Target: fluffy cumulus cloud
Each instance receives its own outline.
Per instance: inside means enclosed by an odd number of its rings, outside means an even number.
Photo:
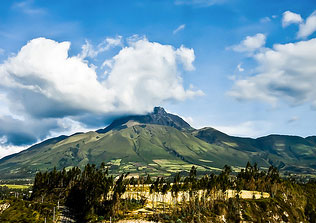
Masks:
[[[305,38],[309,36],[315,32],[316,30],[316,11],[315,11],[306,19],[305,23],[301,23],[299,27],[299,31],[297,35],[300,38]]]
[[[170,101],[181,101],[204,93],[198,90],[184,89],[181,71],[185,70],[189,71],[194,69],[193,62],[195,58],[194,51],[183,46],[177,49],[172,46],[149,41],[145,38],[132,40],[125,46],[112,58],[107,61],[110,69],[105,79],[100,79],[93,64],[89,64],[84,57],[93,57],[111,47],[121,45],[121,37],[106,39],[104,43],[95,48],[86,44],[83,48],[82,54],[75,56],[69,56],[70,42],[58,42],[49,39],[39,38],[31,40],[15,55],[7,59],[0,67],[0,104],[2,112],[0,112],[0,136],[5,137],[5,144],[20,145],[31,143],[48,136],[53,132],[74,130],[72,126],[76,126],[75,130],[86,129],[88,121],[84,118],[89,116],[104,117],[127,113],[147,113],[156,105]],[[64,123],[68,123],[66,127]]]
[[[70,47],[70,42],[64,42],[60,43],[44,38],[39,38],[31,41],[21,49],[17,55],[8,59],[5,63],[0,66],[0,76],[2,80],[0,84],[6,93],[16,110],[22,110],[21,113],[26,113],[34,117],[63,117],[69,115],[76,115],[81,112],[90,111],[99,112],[113,109],[112,101],[113,97],[111,91],[103,86],[97,79],[97,75],[93,68],[92,68],[79,57],[68,57],[68,51]]]
[[[266,41],[266,36],[264,35],[265,34],[259,33],[253,36],[248,36],[237,45],[231,47],[231,49],[232,49],[237,52],[241,52],[252,53],[261,48],[265,45]]]
[[[283,13],[282,22],[282,26],[284,27],[288,26],[292,24],[299,24],[303,22],[303,20],[301,16],[301,15],[294,13],[290,11],[287,11]]]
[[[301,41],[296,43],[282,44],[277,44],[271,49],[267,49],[252,56],[258,62],[257,72],[255,75],[242,79],[235,80],[233,88],[228,94],[240,100],[262,100],[270,103],[276,105],[280,100],[288,102],[291,105],[299,105],[303,103],[309,103],[316,107],[316,89],[313,84],[316,83],[316,59],[315,55],[316,49],[316,39],[312,39],[307,41]]]
[[[301,15],[290,11],[287,11],[283,13],[282,24],[283,27],[285,27],[291,24],[298,24],[299,26],[299,30],[297,34],[297,37],[300,38],[306,38],[312,34],[316,31],[316,11],[313,12],[310,16],[305,19],[307,20],[302,19]]]
[[[132,43],[129,47],[123,48],[113,59],[113,66],[108,78],[104,84],[106,88],[111,90],[115,97],[115,109],[140,112],[149,111],[153,106],[165,101],[180,101],[197,95],[201,95],[202,91],[185,90],[182,84],[182,79],[179,73],[178,65],[182,65],[184,69],[191,70],[194,68],[192,64],[195,58],[193,50],[181,46],[178,50],[169,45],[162,45],[158,43],[149,42],[147,39],[142,39]]]

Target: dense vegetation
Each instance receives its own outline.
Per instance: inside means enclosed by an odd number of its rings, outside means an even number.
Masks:
[[[88,164],[82,171],[76,167],[69,170],[41,172],[36,174],[31,197],[27,197],[27,191],[0,187],[0,205],[8,202],[11,206],[0,214],[0,222],[44,222],[45,218],[48,223],[53,221],[53,209],[56,208],[56,217],[58,213],[57,205],[68,207],[73,218],[78,222],[99,222],[110,219],[114,220],[122,218],[146,218],[150,220],[165,222],[223,222],[223,218],[228,222],[250,221],[257,222],[316,222],[316,183],[312,181],[305,184],[294,178],[284,179],[280,177],[277,168],[272,166],[266,171],[260,170],[256,164],[249,164],[237,174],[233,175],[231,167],[225,166],[219,175],[213,174],[199,175],[197,168],[193,166],[189,173],[176,174],[169,178],[160,177],[154,178],[148,177],[128,177],[127,173],[116,177],[110,174],[108,168],[103,164],[99,167]],[[271,197],[258,199],[243,199],[238,196],[241,190],[268,192]],[[133,210],[144,208],[150,211],[148,215],[136,214],[131,214]],[[226,195],[229,190],[234,190],[237,195],[230,198]],[[164,202],[153,202],[148,198],[158,199],[159,195]],[[130,193],[139,193],[138,199],[126,194]],[[19,196],[11,191],[20,192]],[[167,202],[169,193],[172,198]]]
[[[13,223],[11,222],[18,223],[44,223],[46,218],[46,222],[48,223],[52,222],[53,216],[53,210],[54,204],[50,203],[42,203],[30,201],[28,201],[16,198],[10,198],[0,202],[0,205],[6,204],[10,204],[10,207],[7,209],[1,214],[1,211],[0,214],[0,222],[3,223]]]
[[[31,201],[30,198],[31,186],[29,185],[30,181],[2,181],[0,185],[0,223],[10,223],[14,222],[17,223],[22,222],[29,223],[44,223],[46,218],[46,222],[48,223],[52,222],[53,218],[53,212],[55,204],[47,202],[39,202]],[[57,215],[57,209],[56,212]]]
[[[146,197],[141,196],[137,199],[126,196],[121,196],[127,191],[146,191],[155,196],[163,196],[163,200],[170,192],[172,196],[172,202],[165,202],[163,206],[153,203],[149,206],[153,212],[147,215],[147,219],[165,222],[211,222],[221,222],[223,217],[229,222],[238,222],[242,220],[248,220],[278,222],[282,220],[286,222],[316,222],[316,208],[316,186],[315,182],[299,183],[293,179],[284,179],[280,178],[278,171],[275,167],[271,166],[266,172],[259,169],[256,164],[252,165],[248,163],[245,169],[241,170],[237,175],[232,175],[230,166],[225,166],[219,176],[212,173],[208,175],[198,176],[196,167],[192,167],[189,173],[181,177],[180,172],[171,178],[158,177],[152,180],[150,176],[136,178],[123,175],[115,177],[109,174],[108,170],[103,163],[98,169],[95,165],[86,165],[83,171],[76,167],[69,170],[40,172],[36,175],[32,195],[29,202],[64,205],[68,206],[77,222],[99,222],[103,219],[109,219],[111,216],[113,220],[132,216],[127,213],[146,206]],[[228,199],[226,195],[228,189],[234,189],[238,192],[242,190],[268,192],[272,197],[265,199],[253,199],[247,200],[236,197]],[[189,199],[185,200],[185,192]],[[133,217],[146,217],[141,215]]]
[[[85,222],[93,220],[98,220],[117,215],[122,210],[120,206],[121,199],[120,198],[126,189],[126,184],[125,175],[122,175],[115,180],[114,177],[109,175],[107,170],[103,164],[98,168],[94,165],[87,164],[83,171],[76,167],[69,170],[58,171],[55,169],[50,172],[38,173],[35,178],[31,200],[36,201],[45,200],[51,202],[59,202],[64,204],[71,209],[77,222]]]

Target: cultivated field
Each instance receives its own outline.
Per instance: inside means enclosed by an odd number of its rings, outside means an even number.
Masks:
[[[31,187],[31,185],[22,185],[8,184],[0,184],[0,187],[8,187],[10,189],[26,189]]]

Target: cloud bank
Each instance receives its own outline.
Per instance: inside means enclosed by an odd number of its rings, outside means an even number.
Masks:
[[[181,101],[203,94],[201,90],[184,89],[181,71],[189,71],[194,69],[193,63],[195,59],[194,50],[181,46],[180,48],[149,41],[145,38],[131,40],[112,58],[107,60],[111,65],[107,77],[101,80],[95,66],[84,59],[86,57],[93,57],[111,47],[121,45],[121,37],[114,39],[109,38],[95,49],[90,45],[86,43],[81,54],[76,56],[69,56],[70,42],[57,42],[51,39],[39,38],[31,40],[15,55],[7,59],[0,67],[0,104],[4,112],[0,112],[0,135],[6,138],[3,144],[22,145],[33,143],[48,136],[54,131],[70,130],[75,121],[80,129],[85,129],[87,122],[83,117],[91,116],[100,117],[106,117],[121,114],[131,113],[135,114],[150,112],[153,107],[162,103],[170,101]],[[63,125],[67,118],[68,125]]]
[[[255,54],[252,56],[258,64],[256,69],[257,73],[252,76],[242,79],[236,80],[232,89],[228,94],[239,100],[260,100],[265,101],[275,106],[280,101],[284,101],[293,106],[305,103],[309,103],[316,108],[316,89],[313,84],[316,83],[316,59],[315,55],[316,49],[316,39],[313,39],[305,41],[300,41],[296,43],[281,44],[277,44],[271,49],[264,48],[266,49]]]

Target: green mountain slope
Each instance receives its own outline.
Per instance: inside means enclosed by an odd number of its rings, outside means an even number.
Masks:
[[[227,161],[230,160],[230,165],[237,166],[243,166],[253,156],[244,152],[235,150],[229,147],[225,148],[215,145],[210,144],[193,136],[190,133],[182,132],[172,127],[159,125],[147,124],[149,125],[137,125],[116,131],[110,131],[106,133],[89,132],[75,135],[64,139],[56,143],[47,143],[37,145],[36,149],[27,150],[13,156],[8,159],[0,161],[0,175],[7,177],[13,176],[18,177],[33,175],[37,171],[51,169],[55,166],[59,169],[64,168],[69,168],[73,166],[78,166],[82,167],[88,163],[94,163],[98,165],[104,162],[115,172],[128,172],[135,173],[140,171],[144,174],[148,173],[159,174],[163,173],[166,175],[183,170],[189,170],[192,165],[198,165],[200,170],[208,170],[206,169],[220,170]]]
[[[315,174],[316,164],[316,142],[315,137],[301,138],[302,137],[272,135],[256,139],[249,138],[233,137],[211,128],[205,128],[198,130],[194,129],[180,117],[167,113],[161,108],[155,108],[153,113],[142,116],[130,116],[116,120],[108,127],[95,132],[79,133],[68,137],[62,136],[45,141],[17,154],[11,155],[0,160],[0,178],[20,178],[31,177],[38,171],[50,170],[55,167],[59,169],[77,166],[82,167],[88,163],[99,165],[103,162],[115,173],[129,173],[160,175],[170,175],[176,172],[189,170],[193,164],[201,171],[211,170],[218,171],[226,164],[232,166],[236,171],[245,166],[248,161],[257,162],[260,167],[267,168],[271,165],[279,167],[281,171],[294,173]]]
[[[267,153],[274,155],[278,157],[281,164],[283,170],[293,171],[296,170],[296,172],[306,172],[304,173],[313,172],[316,168],[316,143],[311,140],[307,140],[309,139],[296,136],[272,135],[269,136],[263,137],[256,139],[257,144],[256,144],[258,148]]]
[[[316,174],[316,138],[315,136],[304,138],[296,136],[278,135],[271,135],[255,139],[249,138],[234,137],[227,135],[212,128],[205,128],[192,132],[196,137],[212,144],[215,144],[222,147],[229,147],[241,151],[252,153],[257,153],[259,157],[263,160],[271,165],[277,166],[283,172],[287,171],[291,173],[308,174]],[[260,165],[260,159],[255,161]]]

